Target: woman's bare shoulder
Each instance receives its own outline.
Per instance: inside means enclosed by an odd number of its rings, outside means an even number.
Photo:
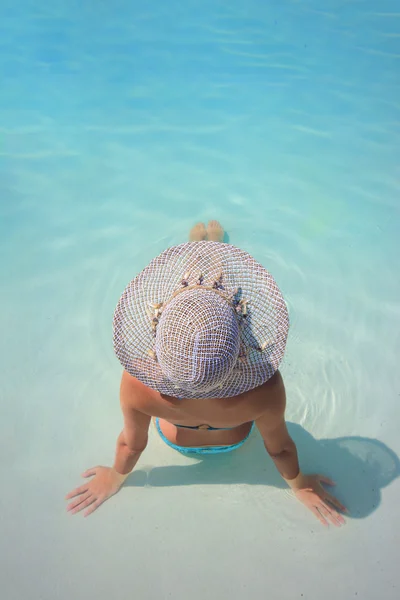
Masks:
[[[265,413],[274,414],[281,414],[284,412],[286,403],[285,390],[283,379],[279,371],[277,371],[272,378],[262,385],[252,391],[252,397],[251,399],[254,407],[261,415]]]
[[[127,406],[133,409],[147,414],[151,414],[153,405],[155,405],[159,396],[158,392],[150,388],[124,370],[122,375],[120,389],[120,401],[122,405]]]

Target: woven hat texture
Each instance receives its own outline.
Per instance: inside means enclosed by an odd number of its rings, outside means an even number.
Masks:
[[[122,365],[128,372],[146,385],[166,395],[183,398],[204,398],[233,397],[263,384],[276,372],[284,354],[289,326],[288,310],[281,293],[271,274],[248,253],[230,244],[208,241],[185,243],[168,249],[152,260],[148,266],[128,284],[117,305],[114,315],[114,349]]]

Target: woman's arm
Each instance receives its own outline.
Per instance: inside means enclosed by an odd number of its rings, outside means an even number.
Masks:
[[[282,378],[279,374],[274,384],[268,390],[268,403],[265,411],[256,421],[257,427],[263,439],[265,448],[273,460],[278,470],[282,476],[290,486],[290,481],[296,480],[300,474],[300,471],[296,446],[289,434],[284,417],[286,405],[286,397],[285,390]]]
[[[66,500],[72,500],[66,509],[73,515],[86,508],[85,517],[93,512],[105,501],[119,491],[125,480],[136,464],[147,444],[149,426],[151,417],[136,409],[140,388],[136,389],[135,382],[124,372],[121,383],[120,401],[124,419],[124,429],[118,437],[114,467],[99,466],[93,467],[82,474],[84,478],[93,477],[88,482],[75,489],[66,496]]]
[[[279,374],[270,390],[268,398],[268,404],[265,412],[256,420],[256,424],[264,441],[265,448],[273,460],[279,472],[294,492],[296,496],[324,525],[328,525],[328,521],[337,526],[344,523],[344,519],[332,506],[346,512],[346,509],[333,495],[329,494],[321,484],[335,485],[330,479],[320,475],[303,475],[300,470],[296,446],[288,432],[285,420],[286,395],[282,378]]]
[[[120,474],[127,475],[132,471],[147,445],[148,439],[148,433],[151,417],[134,408],[134,400],[135,388],[124,373],[121,383],[120,392],[120,404],[124,419],[124,428],[118,437],[114,464],[113,468]]]

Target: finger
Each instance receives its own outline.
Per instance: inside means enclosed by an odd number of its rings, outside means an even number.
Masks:
[[[80,511],[94,503],[97,500],[95,496],[91,495],[85,500],[85,501],[79,504],[76,508],[71,511],[71,514],[74,514]]]
[[[327,520],[326,520],[318,509],[317,507],[311,507],[311,510],[313,513],[322,524],[327,527],[328,525],[328,524]]]
[[[73,498],[76,496],[86,492],[88,489],[88,485],[86,484],[84,485],[79,487],[70,492],[65,498],[66,500],[69,499]]]
[[[92,493],[88,491],[87,494],[83,495],[82,494],[79,498],[72,502],[68,505],[67,510],[68,512],[72,510],[77,506],[83,502],[88,499],[91,494]]]
[[[321,475],[318,476],[318,477],[320,481],[330,486],[336,486],[336,482],[335,482],[331,479],[325,476]]]
[[[338,513],[323,502],[320,503],[322,504],[318,506],[318,510],[335,526],[339,527],[344,524],[345,524],[344,518]]]
[[[88,469],[81,475],[81,476],[85,478],[95,475],[98,468],[99,467],[93,467]]]
[[[84,514],[84,518],[88,516],[96,510],[104,501],[105,500],[98,498],[92,505]]]
[[[327,501],[334,506],[343,512],[348,513],[349,513],[348,509],[335,497],[330,494],[326,494],[325,499],[325,501]]]

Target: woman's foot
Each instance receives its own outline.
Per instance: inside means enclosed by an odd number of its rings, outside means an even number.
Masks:
[[[209,241],[212,241],[223,242],[224,232],[223,228],[219,222],[215,220],[213,220],[208,223],[207,232]]]
[[[204,223],[197,223],[191,230],[189,236],[189,241],[198,241],[205,240],[207,233]]]

